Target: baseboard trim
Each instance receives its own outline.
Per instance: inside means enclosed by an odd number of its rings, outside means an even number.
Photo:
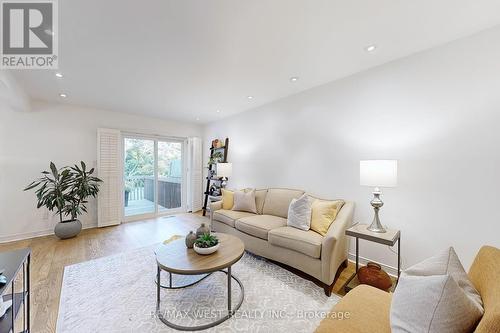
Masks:
[[[53,228],[51,229],[22,233],[6,236],[0,236],[0,244],[9,242],[25,240],[33,238],[54,235],[54,231]],[[84,224],[83,226],[82,224],[82,229],[86,229],[95,228],[97,227],[97,224]]]
[[[369,262],[376,262],[380,265],[381,265],[384,270],[390,275],[394,277],[397,277],[397,267],[390,266],[365,257],[359,256],[359,262],[361,265],[365,265]],[[355,264],[356,260],[356,258],[355,254],[349,252],[348,256],[348,260],[353,263]]]

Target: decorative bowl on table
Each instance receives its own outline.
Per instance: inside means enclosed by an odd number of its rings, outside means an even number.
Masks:
[[[210,247],[207,248],[199,247],[195,244],[193,248],[195,252],[202,255],[206,255],[211,254],[217,251],[219,247],[220,244],[218,243],[217,245]]]
[[[211,254],[217,251],[219,247],[220,244],[218,238],[214,235],[207,233],[204,234],[199,236],[196,240],[193,247],[194,251],[199,254],[206,255]]]

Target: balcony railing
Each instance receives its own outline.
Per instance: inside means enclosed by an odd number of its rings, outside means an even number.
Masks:
[[[125,193],[125,203],[126,205],[125,212],[127,216],[154,212],[155,188],[154,183],[155,181],[153,176],[135,176],[126,178],[126,184],[129,184],[128,189],[129,189],[128,196]],[[157,190],[158,198],[159,210],[177,208],[181,207],[182,201],[181,197],[182,177],[160,177],[158,180],[158,186]]]
[[[177,208],[181,206],[181,183],[182,179],[180,177],[176,178],[172,177],[163,177],[158,179],[158,204],[166,209]],[[145,178],[144,185],[144,198],[150,201],[154,201],[154,178],[150,177],[151,178]]]

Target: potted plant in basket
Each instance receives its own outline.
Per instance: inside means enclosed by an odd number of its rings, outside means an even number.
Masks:
[[[202,254],[204,255],[214,253],[219,247],[219,241],[217,237],[208,233],[205,233],[197,238],[194,244],[194,249],[198,254]]]
[[[99,191],[99,183],[102,182],[99,178],[92,176],[94,172],[93,168],[87,171],[85,163],[82,161],[79,166],[65,167],[58,169],[52,161],[50,164],[50,171],[43,171],[41,177],[33,182],[24,189],[26,191],[36,189],[35,193],[37,197],[37,208],[45,207],[50,211],[54,211],[59,217],[59,222],[55,227],[54,231],[57,236],[62,239],[70,238],[76,236],[81,230],[82,226],[81,222],[77,219],[80,214],[87,213],[87,199],[92,196],[94,199]]]

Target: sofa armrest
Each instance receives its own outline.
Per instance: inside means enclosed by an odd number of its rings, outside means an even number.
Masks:
[[[330,227],[322,242],[321,256],[322,274],[322,282],[323,282],[329,285],[333,283],[337,271],[339,267],[348,258],[348,240],[345,231],[352,225],[354,210],[354,202],[346,202],[341,209],[335,220]]]
[[[222,209],[222,200],[218,201],[210,202],[209,206],[211,211],[214,211]]]
[[[218,210],[222,209],[222,200],[218,201],[211,202],[209,203],[210,213],[210,223],[212,226],[213,217],[213,213]]]

